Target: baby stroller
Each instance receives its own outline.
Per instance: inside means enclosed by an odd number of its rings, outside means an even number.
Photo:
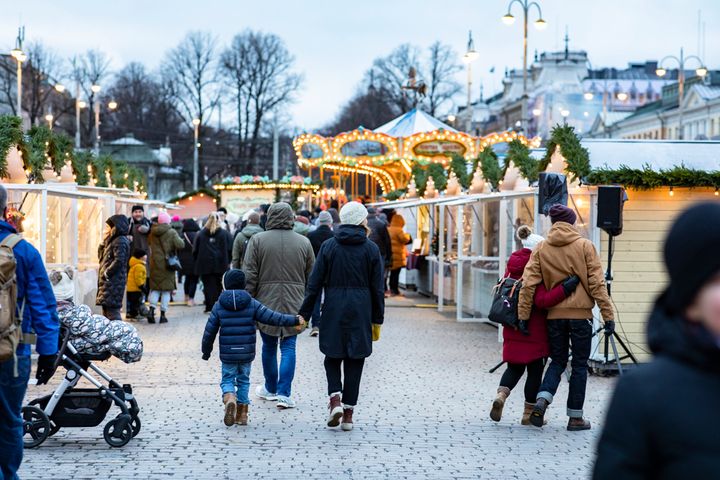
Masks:
[[[24,447],[35,448],[64,427],[87,427],[96,426],[103,422],[113,403],[119,408],[120,413],[104,425],[103,435],[106,442],[113,447],[122,447],[138,434],[141,428],[138,405],[132,393],[132,386],[128,384],[121,385],[92,362],[106,361],[112,354],[80,354],[70,341],[70,331],[63,327],[61,331],[61,340],[55,367],[62,365],[66,370],[65,378],[53,393],[33,400],[21,409],[24,422]],[[96,388],[74,388],[82,376],[93,384]],[[107,382],[107,386],[90,374],[90,369]]]

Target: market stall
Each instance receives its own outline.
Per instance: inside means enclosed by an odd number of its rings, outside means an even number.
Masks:
[[[296,209],[313,209],[322,186],[320,183],[312,181],[309,177],[293,176],[286,176],[279,180],[272,180],[265,176],[247,176],[238,177],[228,177],[212,188],[218,193],[220,205],[226,208],[228,212],[242,217],[247,211],[255,209],[264,204],[271,204],[278,201],[283,201],[289,203]]]

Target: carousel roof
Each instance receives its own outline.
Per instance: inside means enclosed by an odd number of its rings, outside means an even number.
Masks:
[[[422,111],[413,109],[408,112],[381,126],[373,131],[377,133],[383,133],[395,138],[404,137],[408,137],[417,133],[429,132],[441,129],[451,132],[456,132],[457,130]]]

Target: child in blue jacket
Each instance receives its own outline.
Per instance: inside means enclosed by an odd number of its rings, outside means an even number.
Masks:
[[[208,360],[212,351],[216,335],[220,333],[219,343],[220,349],[219,354],[222,365],[221,389],[224,406],[224,424],[229,427],[234,424],[247,425],[249,401],[250,374],[252,362],[255,356],[256,342],[256,322],[277,326],[299,326],[300,332],[305,322],[301,316],[282,314],[269,309],[251,297],[245,289],[245,273],[235,268],[225,273],[222,281],[224,290],[213,307],[206,325],[202,341],[202,360]]]

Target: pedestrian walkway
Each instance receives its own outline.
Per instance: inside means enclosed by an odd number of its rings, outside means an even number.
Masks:
[[[393,299],[386,311],[386,323],[372,357],[367,361],[353,432],[332,431],[325,427],[326,399],[324,372],[316,340],[305,332],[298,343],[298,361],[293,394],[299,404],[295,410],[278,411],[274,404],[252,398],[249,427],[225,427],[222,423],[217,346],[209,362],[201,360],[200,341],[206,318],[199,307],[171,307],[168,325],[137,324],[146,346],[143,361],[129,366],[115,359],[102,365],[121,383],[132,383],[141,408],[142,432],[122,449],[112,449],[102,440],[102,427],[62,430],[35,450],[27,450],[20,473],[22,479],[158,478],[373,479],[378,478],[587,479],[595,445],[614,379],[589,377],[586,416],[593,424],[592,431],[567,433],[565,411],[567,385],[564,381],[547,416],[549,423],[543,430],[519,425],[523,399],[520,385],[510,397],[503,420],[497,425],[488,418],[489,407],[502,371],[486,373],[501,358],[496,329],[482,324],[460,324],[432,309],[411,307],[422,299]],[[260,358],[253,363],[252,390],[263,378]],[[29,386],[29,399],[49,390],[48,386]],[[51,382],[51,389],[61,380],[59,372]]]

